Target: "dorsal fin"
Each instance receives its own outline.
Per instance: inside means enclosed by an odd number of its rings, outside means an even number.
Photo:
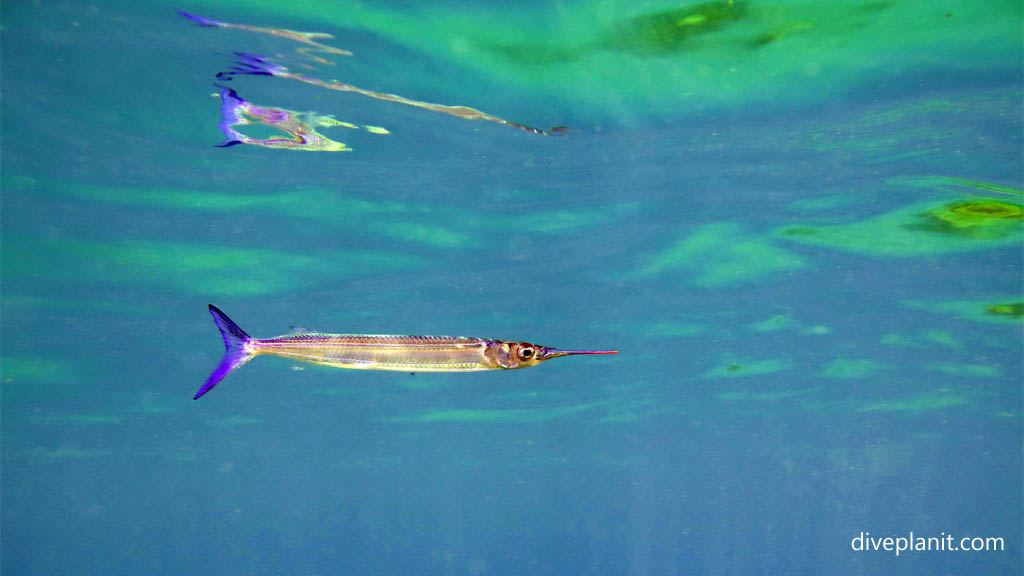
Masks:
[[[293,336],[302,335],[319,334],[320,332],[303,327],[302,326],[290,326],[289,335]]]

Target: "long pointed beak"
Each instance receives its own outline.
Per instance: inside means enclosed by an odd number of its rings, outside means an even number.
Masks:
[[[583,355],[606,354],[617,354],[619,351],[592,351],[572,350],[568,350],[546,349],[544,356],[545,360],[562,356],[573,355]]]

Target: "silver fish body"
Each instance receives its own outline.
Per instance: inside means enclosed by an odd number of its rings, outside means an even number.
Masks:
[[[469,372],[530,367],[559,356],[593,354],[614,354],[618,351],[573,351],[544,347],[526,342],[497,340],[468,337],[328,334],[302,330],[274,338],[258,339],[250,336],[215,306],[210,305],[209,309],[223,337],[226,350],[221,362],[193,398],[197,399],[214,387],[229,374],[258,355],[271,355],[314,364],[342,368],[418,372]]]

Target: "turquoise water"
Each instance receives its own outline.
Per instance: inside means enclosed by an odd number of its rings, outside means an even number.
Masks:
[[[2,570],[3,574],[1019,574],[1022,567],[1022,311],[1022,20],[1020,3],[818,2],[694,3],[540,2],[509,9],[486,3],[303,4],[227,2],[190,6],[160,2],[2,6]],[[207,310],[212,302],[256,337],[270,337],[297,325],[328,332],[468,335],[568,348],[619,349],[619,355],[567,358],[526,370],[465,374],[415,374],[337,370],[259,357],[197,402],[191,399],[224,352]],[[245,144],[222,148],[220,87],[227,85],[252,104],[286,110],[307,124],[325,115],[357,125],[315,128],[351,151],[288,150]],[[434,104],[468,106],[510,122],[570,131],[550,136],[278,77],[216,74],[230,69],[239,52],[262,55],[306,76]],[[856,537],[907,537],[1000,538],[1001,551],[852,550]],[[198,26],[175,9],[234,24],[333,34],[322,43],[354,54],[296,54],[302,43],[258,31]],[[239,128],[255,140],[286,136],[263,124]]]

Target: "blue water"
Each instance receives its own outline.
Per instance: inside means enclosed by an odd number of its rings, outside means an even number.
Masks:
[[[325,32],[357,56],[334,69],[307,72],[425,101],[470,106],[525,125],[571,127],[567,137],[548,137],[275,78],[239,76],[230,85],[251,102],[387,128],[387,135],[337,127],[320,130],[354,149],[350,152],[295,151],[240,145],[223,149],[215,74],[230,67],[234,52],[291,53],[294,43],[241,31],[201,28],[173,13],[174,4],[2,5],[2,573],[24,574],[1020,574],[1022,569],[1022,271],[1021,198],[1021,59],[882,66],[852,83],[836,75],[803,79],[800,101],[731,94],[724,102],[654,94],[634,85],[623,102],[588,100],[586,94],[503,81],[365,27],[343,28],[302,13],[276,21],[241,4],[212,6],[206,16],[232,22]],[[300,366],[275,358],[256,358],[199,401],[191,398],[223,354],[223,343],[206,309],[213,302],[255,337],[270,337],[297,325],[327,332],[442,334],[521,340],[570,349],[619,349],[619,355],[567,358],[526,370],[465,374],[409,374]],[[903,537],[1001,538],[1002,549],[981,551],[856,551],[855,537]],[[997,202],[1010,216],[956,220],[948,208],[976,201]],[[448,27],[426,20],[424,32],[443,44]],[[677,56],[631,53],[638,65]],[[677,58],[720,60],[698,51]]]

